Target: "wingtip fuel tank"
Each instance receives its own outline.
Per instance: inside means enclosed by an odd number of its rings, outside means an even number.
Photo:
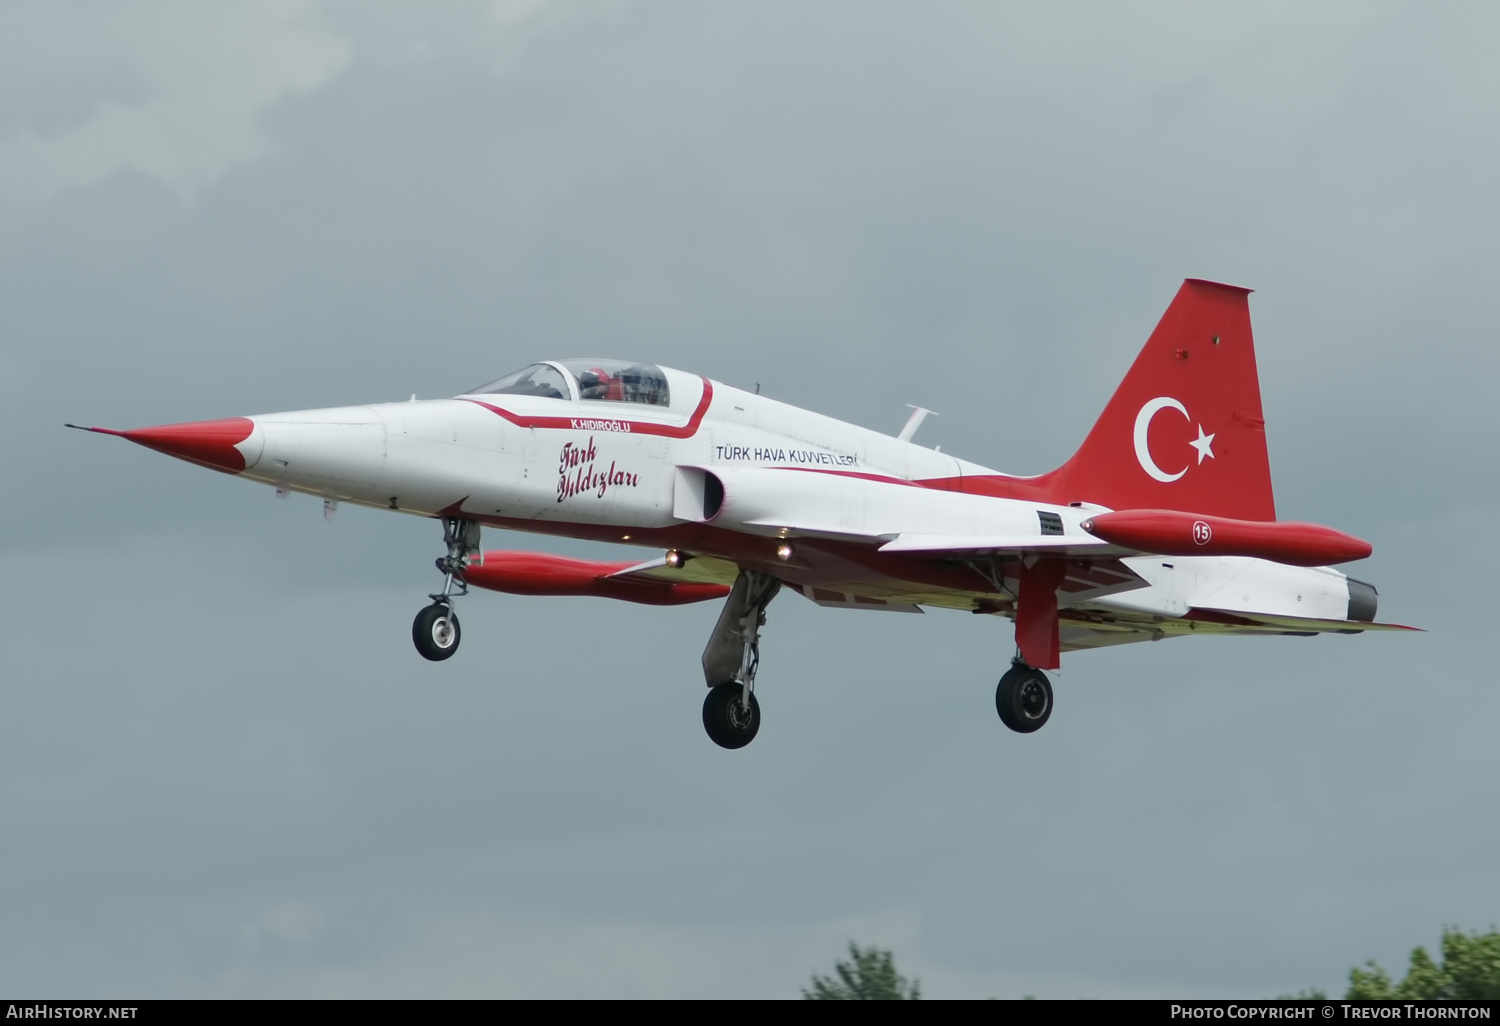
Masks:
[[[1250,521],[1163,509],[1133,509],[1097,514],[1079,524],[1084,531],[1115,545],[1166,556],[1246,556],[1298,567],[1325,566],[1367,558],[1374,550],[1368,542],[1324,525],[1289,521]]]
[[[632,562],[600,562],[527,551],[487,551],[481,560],[466,567],[462,575],[468,584],[490,590],[533,596],[585,596],[604,597],[650,605],[677,605],[722,598],[730,594],[728,585],[614,577],[619,573],[639,564]]]

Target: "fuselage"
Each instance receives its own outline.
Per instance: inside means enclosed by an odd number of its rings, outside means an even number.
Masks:
[[[901,535],[1043,537],[1059,533],[1087,538],[1079,523],[1105,508],[1083,494],[1058,503],[1036,499],[1034,479],[1012,477],[925,447],[688,373],[661,368],[667,401],[649,403],[583,398],[577,377],[555,364],[569,389],[561,396],[477,393],[453,398],[258,415],[242,443],[245,478],[330,499],[424,516],[463,516],[498,527],[706,554],[771,572],[806,590],[878,602],[987,610],[985,597],[1005,592],[1005,567],[988,585],[972,568],[911,554],[880,553],[879,544]],[[1064,607],[1111,609],[1149,619],[1180,619],[1199,607],[1335,620],[1350,616],[1351,593],[1344,574],[1327,567],[1292,567],[1240,556],[1162,558],[1127,554],[1122,560],[1139,579],[1079,589],[1061,597]],[[711,509],[704,504],[702,471],[708,471],[723,492]]]
[[[911,442],[923,410],[895,438],[685,372],[625,360],[573,359],[536,363],[450,399],[321,409],[115,431],[91,427],[213,469],[322,498],[330,515],[341,501],[439,520],[443,533],[442,587],[412,621],[412,642],[424,660],[443,661],[457,652],[462,631],[453,600],[473,587],[522,595],[603,597],[654,605],[723,600],[703,656],[705,731],[722,748],[740,748],[756,736],[760,714],[755,689],[761,627],[775,595],[792,589],[818,605],[870,611],[915,612],[945,607],[1013,621],[1016,656],[996,687],[996,710],[1004,725],[1025,735],[1049,719],[1054,694],[1044,671],[1060,667],[1063,652],[1190,635],[1311,635],[1411,628],[1376,622],[1376,589],[1329,566],[1366,558],[1373,546],[1330,526],[1277,519],[1246,289],[1188,278],[1078,448],[1062,466],[1037,477],[1012,477]],[[637,563],[605,562],[538,552],[482,549],[483,525],[667,550]]]

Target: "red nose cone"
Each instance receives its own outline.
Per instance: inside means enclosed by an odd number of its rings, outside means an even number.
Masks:
[[[245,457],[236,445],[248,438],[254,428],[254,422],[247,418],[229,418],[218,420],[184,423],[110,432],[152,449],[207,467],[237,474],[246,469]]]

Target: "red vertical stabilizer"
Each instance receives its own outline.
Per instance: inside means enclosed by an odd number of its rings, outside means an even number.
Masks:
[[[1243,520],[1275,520],[1275,509],[1246,289],[1195,279],[1186,280],[1080,448],[1066,464],[1045,478],[1057,502],[1089,501],[1117,509],[1146,508],[1188,511]]]

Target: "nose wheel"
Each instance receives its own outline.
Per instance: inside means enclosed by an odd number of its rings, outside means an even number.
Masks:
[[[1048,678],[1042,671],[1018,662],[1000,679],[996,694],[996,707],[1002,722],[1014,732],[1028,733],[1038,730],[1047,722],[1053,708],[1053,692]]]
[[[450,603],[435,602],[420,611],[413,622],[412,631],[414,645],[422,656],[431,661],[442,661],[456,654],[461,638],[461,628]]]

